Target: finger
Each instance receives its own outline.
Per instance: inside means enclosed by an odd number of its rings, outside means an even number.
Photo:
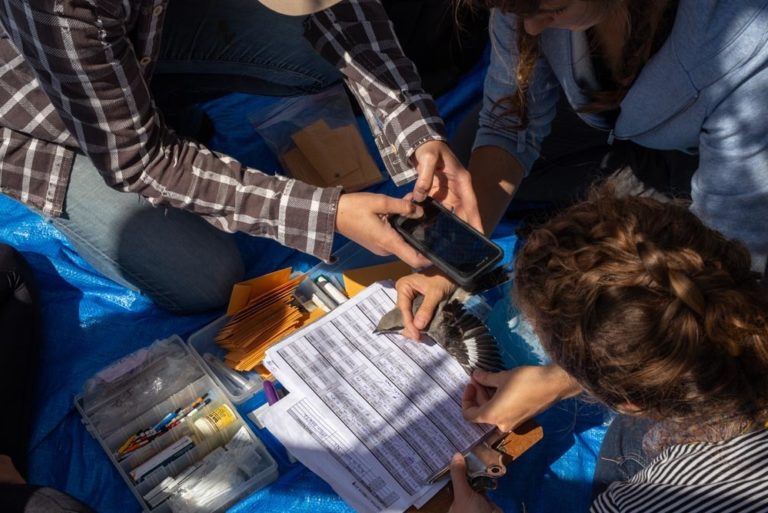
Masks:
[[[450,465],[450,473],[453,487],[454,497],[454,502],[458,502],[462,500],[469,500],[474,492],[473,491],[467,479],[466,471],[467,471],[466,463],[464,458],[461,454],[457,453],[452,458]]]
[[[417,217],[423,214],[423,210],[411,201],[404,198],[397,198],[381,194],[371,193],[366,195],[364,204],[369,212],[374,213],[380,216],[395,215],[400,215],[408,217]]]
[[[474,375],[470,377],[470,382],[471,382],[476,386],[485,390],[485,391],[489,396],[494,394],[495,388],[493,387],[489,387],[481,384],[475,379]]]
[[[410,218],[419,218],[423,216],[423,209],[411,201],[404,198],[395,198],[387,196],[382,196],[383,200],[383,204],[377,212],[381,214],[396,214]]]
[[[405,242],[394,230],[390,228],[391,231],[388,242],[384,245],[385,249],[399,258],[413,269],[418,269],[430,265],[430,261],[423,256],[414,248]]]
[[[504,373],[498,372],[489,372],[477,369],[472,373],[472,378],[479,384],[483,386],[493,388],[497,388],[503,383],[504,379]]]
[[[403,335],[413,340],[420,340],[420,331],[414,326],[412,308],[413,301],[418,293],[409,283],[398,281],[396,286],[397,292],[397,306],[402,315],[404,328]]]
[[[476,401],[478,405],[482,405],[486,403],[490,400],[492,396],[492,392],[486,387],[482,385],[478,384],[474,384],[476,391]]]
[[[470,211],[469,212],[464,208],[463,211],[465,217],[465,221],[478,231],[484,234],[484,229],[480,215],[478,210]]]
[[[462,414],[464,419],[471,422],[481,423],[485,422],[483,406],[478,404],[477,399],[477,387],[470,383],[465,389],[462,399]]]
[[[472,194],[473,198],[469,198],[464,196],[461,197],[461,202],[456,210],[456,214],[463,220],[482,233],[484,232],[482,222],[477,203]]]
[[[443,169],[436,169],[433,175],[431,187],[429,194],[435,200],[445,205],[449,209],[455,206],[454,204],[448,204],[446,200],[448,200],[456,195],[452,189],[451,184]]]
[[[423,201],[431,189],[436,166],[438,159],[436,154],[431,152],[423,152],[419,157],[417,168],[418,177],[414,186],[413,192],[415,201]]]
[[[478,406],[477,401],[477,386],[470,382],[465,388],[462,398],[462,410],[472,408]]]
[[[420,330],[426,329],[433,317],[438,305],[443,298],[440,294],[432,293],[426,293],[424,300],[414,316],[414,326]]]

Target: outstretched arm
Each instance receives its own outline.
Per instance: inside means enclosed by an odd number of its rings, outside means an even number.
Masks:
[[[347,0],[309,17],[306,36],[321,55],[340,69],[350,90],[355,96],[363,110],[385,165],[395,183],[401,185],[416,180],[413,197],[419,202],[428,194],[452,209],[471,224],[479,228],[480,222],[476,199],[468,172],[455,156],[446,143],[445,127],[431,96],[424,91],[415,65],[405,56],[381,2],[377,0]]]

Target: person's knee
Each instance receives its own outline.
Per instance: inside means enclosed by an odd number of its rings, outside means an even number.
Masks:
[[[12,299],[25,304],[31,304],[33,301],[33,291],[31,287],[32,277],[30,268],[23,256],[15,249],[9,245],[0,243],[0,305]]]
[[[19,272],[25,264],[23,258],[18,251],[11,246],[0,242],[0,272]]]
[[[225,307],[229,300],[233,284],[243,280],[244,274],[244,265],[236,247],[233,243],[231,246],[219,247],[215,253],[215,258],[207,258],[202,254],[194,273],[187,269],[180,269],[176,280],[170,276],[163,277],[166,285],[154,290],[144,290],[144,293],[148,296],[160,307],[177,314],[191,314],[200,313]]]
[[[3,511],[10,513],[94,513],[94,510],[87,505],[72,497],[53,488],[19,484],[0,484],[0,502],[4,506]]]

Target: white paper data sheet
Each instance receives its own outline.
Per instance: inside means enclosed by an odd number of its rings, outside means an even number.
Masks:
[[[266,425],[291,453],[331,484],[347,502],[361,512],[401,512],[435,493],[438,487],[428,485],[429,478],[446,466],[454,452],[465,452],[478,443],[492,428],[466,422],[461,415],[461,397],[469,378],[458,363],[436,344],[412,342],[399,335],[377,335],[372,332],[380,317],[395,306],[395,292],[391,285],[376,284],[312,324],[273,347],[267,353],[265,365],[290,392],[289,396],[270,408],[264,418]]]

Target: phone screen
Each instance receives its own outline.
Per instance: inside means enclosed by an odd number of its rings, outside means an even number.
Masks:
[[[468,275],[474,273],[478,268],[487,263],[498,255],[498,248],[490,244],[485,238],[466,226],[453,215],[441,209],[430,202],[420,204],[424,209],[424,217],[417,219],[407,219],[402,221],[400,227],[403,231],[407,232],[416,244],[425,248],[462,274]]]

